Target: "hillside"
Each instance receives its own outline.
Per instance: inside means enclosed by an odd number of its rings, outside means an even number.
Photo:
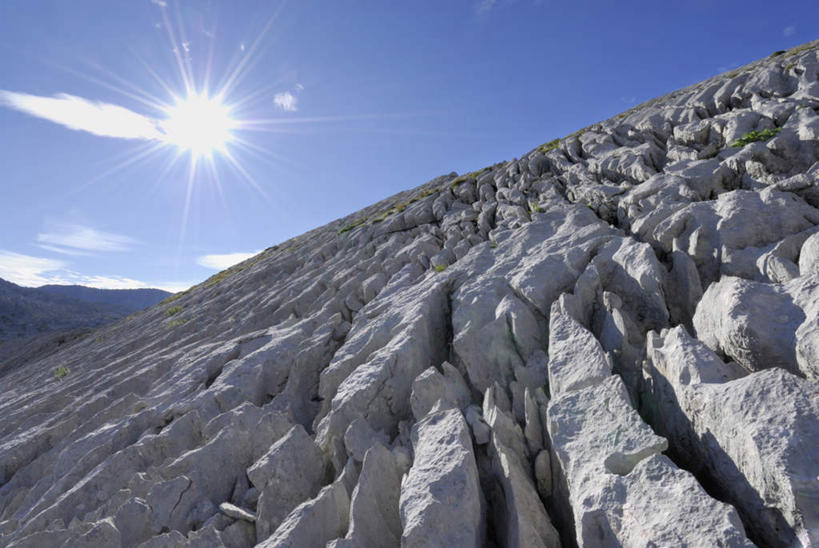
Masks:
[[[274,547],[479,546],[814,546],[819,544],[819,131],[819,40],[666,95],[499,164],[461,176],[447,174],[265,251],[178,295],[0,376],[0,546],[254,546]]]
[[[110,305],[119,309],[123,314],[128,315],[156,304],[172,294],[164,290],[149,288],[125,289],[101,289],[77,285],[45,285],[38,287],[39,290],[55,295],[59,295],[90,303]]]
[[[158,289],[108,290],[79,286],[68,286],[48,285],[37,288],[26,288],[0,279],[0,341],[81,328],[93,328],[113,322],[139,310],[152,306],[172,294]]]

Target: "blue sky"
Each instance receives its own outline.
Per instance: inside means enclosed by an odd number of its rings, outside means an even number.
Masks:
[[[552,2],[545,0],[479,0],[414,2],[352,1],[75,1],[0,2],[0,220],[0,277],[24,285],[79,283],[101,287],[162,287],[175,290],[197,283],[230,263],[444,173],[468,171],[515,157],[542,143],[611,116],[638,103],[814,38],[819,2]],[[208,155],[209,146],[189,144],[200,137],[198,109],[185,118],[161,106],[188,105],[183,72],[199,94],[208,80],[210,99],[227,79],[232,83],[222,98],[208,103],[208,118],[223,105],[230,110],[229,142]]]

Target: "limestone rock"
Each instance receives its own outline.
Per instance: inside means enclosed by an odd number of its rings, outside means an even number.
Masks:
[[[325,478],[325,466],[323,457],[319,448],[299,424],[272,446],[268,452],[248,469],[247,474],[253,485],[260,490],[256,523],[257,541],[262,542],[274,531],[293,508],[303,501],[315,495]]]
[[[570,316],[560,311],[557,302],[552,307],[552,313],[550,319],[550,335],[549,339],[550,355],[548,368],[550,392],[554,398],[564,393],[601,382],[611,375],[611,370],[600,344],[588,330]]]
[[[816,543],[819,530],[819,512],[814,502],[819,496],[819,482],[805,479],[819,477],[819,464],[814,449],[819,438],[819,404],[815,385],[780,368],[772,368],[750,374],[724,363],[701,343],[692,338],[680,327],[650,337],[647,350],[660,414],[659,420],[681,458],[707,475],[740,511],[758,543],[792,545],[797,542],[807,546]]]
[[[555,455],[568,489],[567,498],[572,511],[577,541],[581,546],[632,545],[638,543],[712,545],[747,544],[741,522],[734,509],[709,497],[689,474],[676,468],[662,453],[668,446],[667,441],[653,433],[632,408],[622,381],[616,376],[595,385],[568,392],[550,401],[548,410],[549,430]],[[630,499],[641,501],[650,512],[631,511]]]
[[[483,526],[477,468],[467,425],[459,409],[451,409],[430,413],[413,427],[413,447],[416,459],[402,482],[400,497],[400,510],[402,529],[401,545],[406,547],[441,546],[480,546],[483,538]]]
[[[399,498],[401,490],[401,480],[404,472],[395,456],[381,444],[375,444],[367,451],[357,485],[352,494],[350,510],[350,526],[346,537],[352,546],[367,548],[383,546],[391,546],[400,544],[402,529],[399,511]]]

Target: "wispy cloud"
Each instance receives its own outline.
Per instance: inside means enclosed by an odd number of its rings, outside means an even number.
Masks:
[[[475,10],[478,15],[484,14],[490,11],[497,4],[497,0],[481,0],[476,7]]]
[[[150,283],[125,277],[111,276],[88,276],[76,275],[70,281],[70,283],[101,289],[129,289],[152,288],[162,289],[173,293],[187,289],[197,282],[160,282]]]
[[[223,254],[212,254],[200,256],[196,260],[197,264],[204,267],[216,270],[223,270],[230,267],[258,254],[261,251],[256,251],[248,253],[240,253],[242,252]]]
[[[164,8],[168,5],[167,4],[166,0],[150,0],[150,4],[151,3],[160,7],[160,8]]]
[[[785,37],[789,37],[795,34],[796,30],[796,26],[792,25],[788,26],[783,29],[783,34]]]
[[[66,267],[66,263],[62,261],[20,254],[0,249],[0,278],[19,285],[28,286],[37,286],[52,283],[53,273]]]
[[[274,97],[274,104],[279,108],[285,111],[292,112],[298,110],[298,99],[294,94],[288,91],[276,93]]]
[[[101,231],[90,227],[74,224],[53,224],[50,231],[39,233],[36,240],[42,248],[69,255],[80,255],[89,252],[103,252],[126,251],[140,242],[130,237],[113,233]]]
[[[123,107],[107,103],[97,102],[66,94],[58,94],[52,97],[0,90],[0,104],[27,114],[62,125],[70,129],[84,131],[100,136],[128,139],[155,140],[163,140],[163,135],[157,126],[157,121]]]
[[[66,268],[70,265],[64,261],[21,254],[5,250],[0,250],[0,278],[25,287],[37,287],[50,284],[63,285],[81,285],[103,289],[118,289],[157,288],[173,292],[183,291],[198,282],[194,280],[186,281],[168,281],[146,282],[122,276],[85,275]]]

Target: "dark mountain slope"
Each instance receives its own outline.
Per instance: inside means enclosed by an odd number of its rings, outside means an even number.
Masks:
[[[0,279],[0,341],[80,328],[93,328],[113,322],[151,305],[170,295],[170,293],[154,289],[122,290],[103,290],[78,286],[45,286],[41,288],[28,288]]]
[[[150,288],[140,289],[100,289],[77,285],[45,285],[36,289],[54,295],[63,296],[89,303],[114,306],[127,315],[152,306],[171,295],[171,293],[163,290]]]

